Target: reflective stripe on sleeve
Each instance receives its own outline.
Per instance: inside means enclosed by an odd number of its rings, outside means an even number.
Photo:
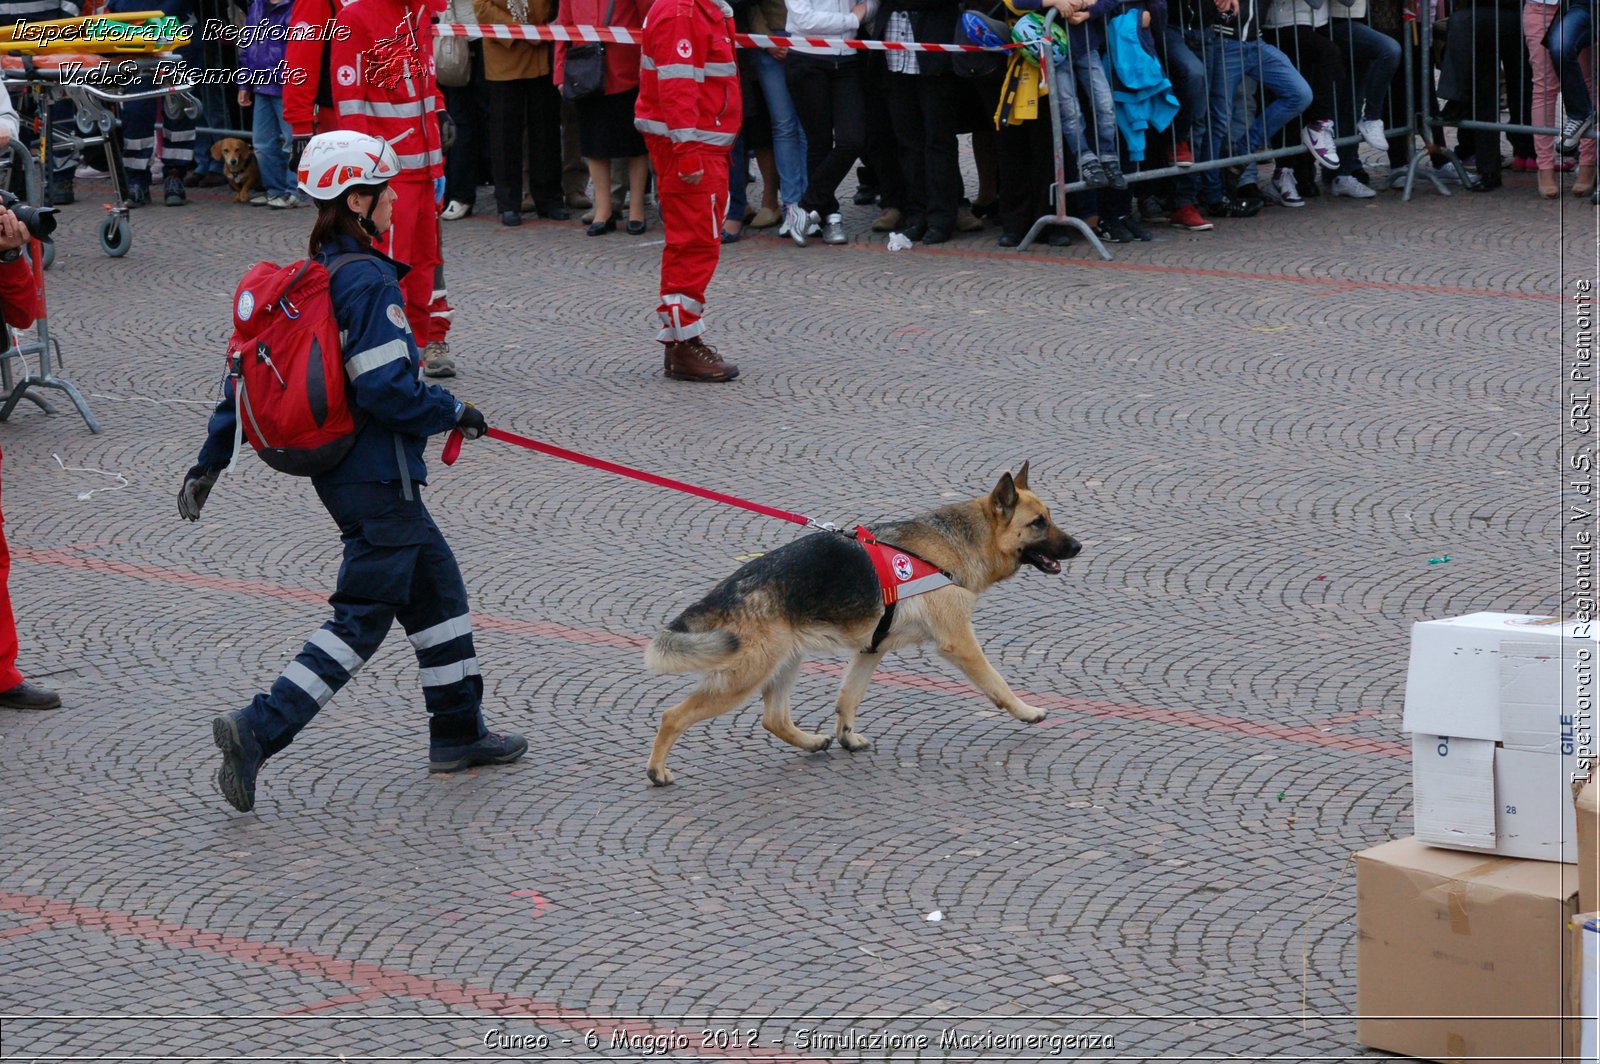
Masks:
[[[345,361],[347,375],[352,381],[367,372],[396,360],[410,360],[410,347],[403,338],[398,338],[348,357]]]

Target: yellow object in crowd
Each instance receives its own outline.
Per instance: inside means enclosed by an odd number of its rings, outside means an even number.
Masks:
[[[12,55],[43,55],[65,53],[101,54],[147,54],[169,50],[187,40],[192,31],[182,27],[177,19],[157,10],[31,22],[24,20],[0,27],[0,53]]]

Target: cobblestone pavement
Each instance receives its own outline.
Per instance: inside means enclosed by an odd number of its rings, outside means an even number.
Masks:
[[[484,440],[427,490],[471,587],[491,725],[527,733],[531,753],[517,766],[430,779],[413,659],[399,635],[263,775],[256,814],[237,815],[215,794],[209,720],[270,681],[324,616],[338,541],[307,485],[250,461],[219,485],[198,527],[178,520],[173,496],[198,444],[221,364],[232,285],[256,257],[287,261],[302,251],[311,213],[246,209],[202,193],[189,208],[137,211],[129,256],[110,261],[95,248],[96,192],[67,210],[50,287],[55,335],[106,431],[26,405],[0,431],[24,669],[64,692],[62,712],[0,715],[0,1045],[5,1061],[175,1059],[1027,1060],[1377,1057],[1354,1042],[1354,851],[1410,832],[1409,766],[1399,722],[1409,624],[1479,609],[1557,609],[1562,279],[1593,269],[1595,213],[1579,201],[1545,202],[1510,174],[1497,195],[1333,200],[1120,249],[1107,265],[1075,249],[1001,252],[992,229],[939,248],[887,254],[865,207],[846,207],[850,246],[797,248],[767,233],[728,248],[711,293],[713,339],[745,372],[728,387],[663,382],[653,324],[659,233],[587,239],[575,222],[503,229],[489,213],[446,225],[459,394],[506,428],[839,523],[908,513],[983,492],[1020,461],[1085,552],[1054,579],[1029,570],[982,601],[978,623],[991,660],[1049,719],[1027,727],[995,710],[931,652],[888,661],[862,710],[871,752],[801,755],[765,735],[754,706],[693,729],[675,749],[676,786],[651,789],[642,770],[658,716],[691,682],[644,672],[642,642],[742,559],[791,540],[792,526]],[[825,727],[840,665],[823,659],[801,677],[796,716]]]

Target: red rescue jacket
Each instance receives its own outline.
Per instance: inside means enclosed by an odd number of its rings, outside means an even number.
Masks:
[[[284,59],[289,69],[304,73],[304,80],[287,79],[283,87],[283,116],[294,135],[304,137],[338,128],[333,121],[329,56],[331,42],[325,39],[326,28],[336,17],[341,7],[353,0],[294,0],[289,23],[298,35],[316,33],[315,39],[291,39],[286,43]]]
[[[432,14],[443,7],[435,0],[420,3],[397,0],[357,0],[340,10],[336,25],[351,29],[347,39],[333,41],[331,62],[332,96],[337,129],[363,133],[384,139],[395,149],[402,171],[399,181],[431,181],[443,176],[443,155],[436,111],[440,105],[434,70]]]
[[[732,9],[722,0],[655,0],[648,12],[643,30],[643,50],[634,125],[658,151],[663,140],[680,159],[680,173],[700,169],[693,157],[713,152],[728,153],[739,131],[742,117],[742,102],[734,47]]]

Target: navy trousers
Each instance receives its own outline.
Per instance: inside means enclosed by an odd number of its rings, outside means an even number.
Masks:
[[[482,683],[472,639],[466,590],[454,555],[420,499],[421,485],[415,486],[412,501],[403,500],[399,483],[318,486],[318,495],[338,525],[345,550],[336,588],[329,600],[335,614],[311,638],[265,694],[258,694],[244,712],[245,720],[269,756],[285,748],[378,648],[397,618],[416,652],[432,742],[453,744],[473,742],[487,733],[481,717]]]

